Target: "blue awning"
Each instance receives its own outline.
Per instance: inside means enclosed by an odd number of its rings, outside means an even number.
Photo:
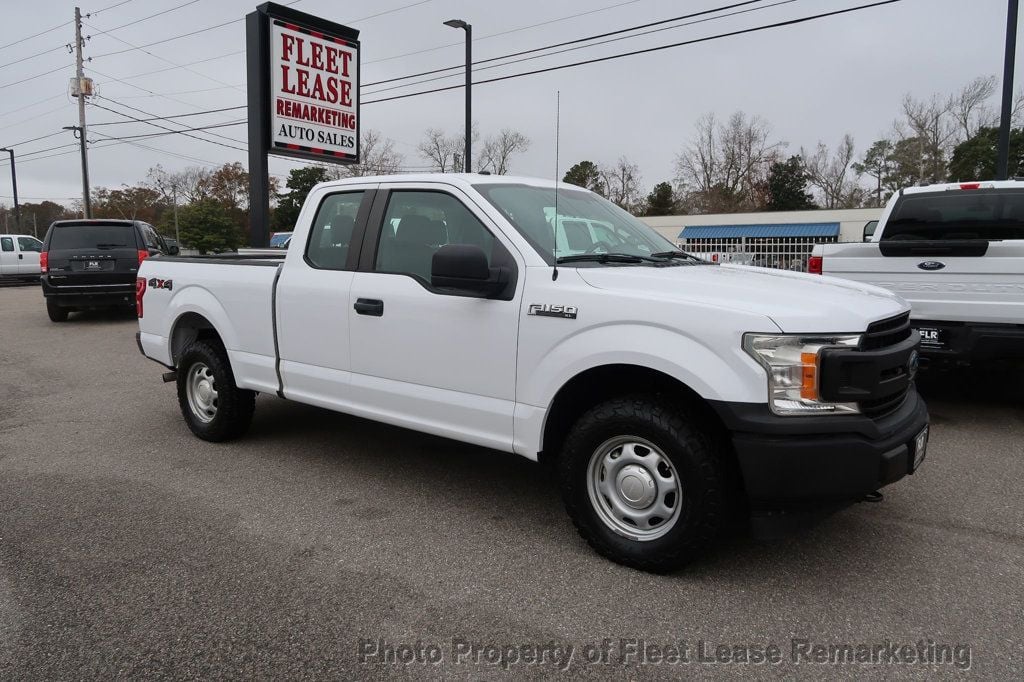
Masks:
[[[730,225],[712,226],[685,226],[679,237],[685,239],[697,239],[750,238],[780,238],[793,237],[802,238],[825,237],[835,237],[839,236],[840,226],[838,222],[828,223],[767,224]]]

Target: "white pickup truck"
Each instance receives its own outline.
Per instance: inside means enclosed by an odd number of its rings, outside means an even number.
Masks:
[[[928,413],[913,384],[919,342],[908,325],[909,305],[879,288],[802,274],[706,263],[683,252],[607,200],[577,187],[532,179],[448,174],[349,179],[318,185],[308,196],[286,255],[271,257],[151,257],[140,268],[137,290],[140,352],[170,369],[186,424],[200,438],[218,442],[243,435],[259,392],[521,455],[552,464],[574,525],[596,550],[615,561],[647,570],[668,571],[697,556],[737,507],[759,519],[855,502],[914,471],[926,452]],[[574,221],[605,226],[584,250],[576,234],[569,254],[559,252],[566,240],[552,227]]]
[[[30,235],[5,234],[0,236],[0,281],[17,279],[24,280],[38,280],[41,273],[40,264],[40,254],[43,245],[40,240]]]
[[[929,360],[947,364],[989,360],[1024,359],[1024,181],[1004,181],[957,183],[907,188],[896,193],[888,203],[870,242],[816,246],[809,263],[810,271],[869,283],[891,290],[908,300],[912,307],[912,323],[922,337],[921,353]]]

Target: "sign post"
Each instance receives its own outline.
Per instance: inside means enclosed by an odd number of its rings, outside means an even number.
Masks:
[[[248,125],[250,191],[250,245],[265,246],[269,243],[270,206],[268,154],[331,163],[358,163],[360,158],[359,141],[359,119],[360,47],[357,30],[273,3],[264,3],[246,17]]]

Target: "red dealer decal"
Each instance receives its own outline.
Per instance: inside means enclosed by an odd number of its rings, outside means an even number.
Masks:
[[[273,148],[299,150],[343,160],[356,158],[358,151],[358,47],[349,41],[278,20],[273,20],[271,28],[271,142]]]

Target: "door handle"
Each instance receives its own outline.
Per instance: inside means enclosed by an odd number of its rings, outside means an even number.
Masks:
[[[23,254],[20,254],[19,252],[18,256],[18,260],[23,259]]]
[[[384,311],[384,305],[383,300],[362,298],[358,298],[354,306],[355,311],[361,315],[367,315],[381,317]]]

